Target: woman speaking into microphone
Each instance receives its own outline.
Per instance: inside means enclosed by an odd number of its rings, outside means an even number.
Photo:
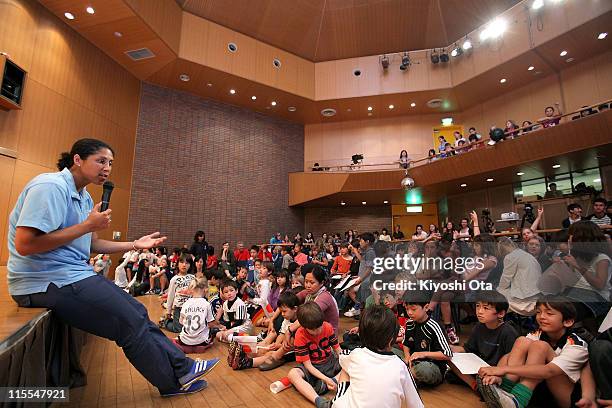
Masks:
[[[202,377],[214,367],[218,360],[193,360],[187,357],[149,320],[146,308],[124,291],[102,276],[95,274],[88,262],[91,253],[112,253],[158,246],[166,240],[158,232],[144,236],[132,242],[116,242],[99,239],[96,232],[106,229],[111,224],[111,210],[100,211],[102,202],[95,205],[86,188],[89,184],[101,185],[109,178],[114,158],[113,149],[103,141],[92,139],[81,139],[76,142],[69,153],[62,153],[58,163],[59,172],[42,174],[30,181],[21,193],[9,218],[9,258],[7,266],[9,292],[20,307],[47,307],[60,319],[66,323],[89,333],[115,341],[122,349],[133,366],[165,396],[195,392],[207,387]]]

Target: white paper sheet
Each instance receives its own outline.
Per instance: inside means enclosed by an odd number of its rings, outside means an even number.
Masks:
[[[473,353],[453,353],[453,358],[452,356],[451,362],[461,373],[465,374],[469,374],[473,375],[478,373],[479,368],[484,367],[488,367],[489,365],[477,355]]]

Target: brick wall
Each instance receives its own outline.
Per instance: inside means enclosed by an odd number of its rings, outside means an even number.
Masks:
[[[304,230],[303,210],[288,208],[288,172],[301,171],[303,166],[304,131],[302,126],[256,113],[245,109],[201,98],[181,92],[143,83],[135,151],[128,235],[130,239],[155,231],[160,231],[168,236],[168,247],[192,242],[195,230],[205,230],[207,241],[220,250],[221,241],[228,240],[234,245],[237,240],[243,240],[247,244],[266,242],[276,230],[292,234]]]
[[[390,206],[377,206],[373,207],[365,206],[360,207],[311,208],[306,208],[304,214],[304,231],[313,233],[316,237],[321,236],[322,232],[335,233],[337,232],[342,234],[349,229],[355,229],[360,232],[367,232],[380,231],[384,226],[391,232],[391,220],[392,218]]]

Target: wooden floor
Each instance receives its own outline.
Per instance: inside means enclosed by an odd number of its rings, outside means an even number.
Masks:
[[[162,398],[154,387],[147,382],[130,364],[119,347],[107,340],[91,336],[83,352],[81,360],[86,370],[88,378],[88,386],[70,390],[70,406],[89,407],[149,407],[153,406],[166,407],[209,407],[213,408],[234,407],[256,408],[271,407],[313,407],[296,390],[292,388],[275,395],[269,391],[270,383],[287,375],[292,363],[268,372],[262,372],[256,369],[233,371],[226,365],[227,345],[217,343],[204,354],[191,356],[206,358],[218,357],[222,359],[218,366],[206,377],[209,384],[208,388],[197,394],[168,398]],[[477,396],[466,387],[444,384],[434,389],[419,389],[422,399],[427,407],[484,407]],[[151,319],[156,322],[162,311],[157,296],[145,296],[137,298],[147,306]],[[355,321],[351,319],[341,318],[341,331],[354,325]]]

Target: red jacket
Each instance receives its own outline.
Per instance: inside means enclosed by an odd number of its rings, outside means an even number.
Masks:
[[[260,249],[258,253],[257,258],[258,259],[265,262],[266,261],[272,261],[272,253],[269,251],[264,251]]]
[[[234,255],[236,259],[236,261],[245,261],[249,260],[250,256],[249,251],[245,248],[244,248],[241,250],[236,249],[234,252]]]

